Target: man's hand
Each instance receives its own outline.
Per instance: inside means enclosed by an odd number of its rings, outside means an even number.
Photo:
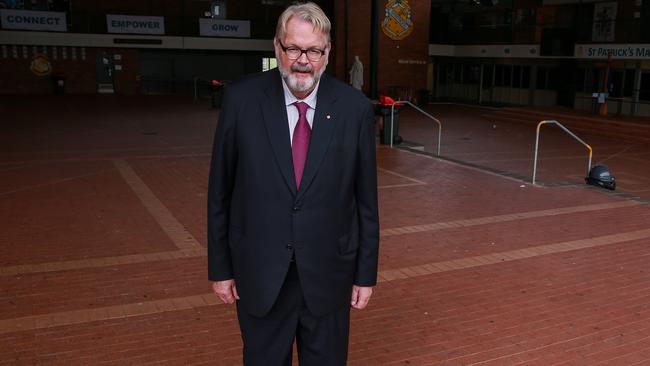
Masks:
[[[219,281],[215,281],[212,285],[213,291],[223,302],[227,304],[231,304],[235,302],[235,300],[239,300],[239,297],[236,288],[234,279],[228,279],[230,280]]]
[[[369,301],[373,291],[373,287],[365,287],[353,285],[352,289],[351,304],[352,307],[359,310],[364,309],[367,305]]]

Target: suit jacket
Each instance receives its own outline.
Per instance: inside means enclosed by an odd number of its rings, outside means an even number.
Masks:
[[[307,159],[299,191],[295,184],[285,100],[279,71],[275,69],[231,84],[226,91],[215,136],[208,191],[208,257],[209,279],[213,281],[235,278],[241,305],[252,315],[263,316],[271,309],[280,290],[294,253],[306,305],[314,315],[324,315],[349,303],[352,285],[371,286],[376,285],[379,234],[373,109],[368,99],[358,91],[325,74],[321,78]]]

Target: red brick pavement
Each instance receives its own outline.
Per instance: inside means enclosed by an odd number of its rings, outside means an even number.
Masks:
[[[0,317],[0,365],[77,364],[241,365],[241,344],[233,306],[221,305],[210,292],[205,269],[205,197],[211,140],[217,116],[206,104],[171,98],[67,97],[12,98],[0,101],[7,118],[0,136]],[[368,310],[353,311],[350,352],[350,365],[613,365],[650,364],[650,273],[646,267],[650,253],[650,211],[645,202],[578,185],[537,187],[515,178],[401,150],[378,147],[378,164],[382,235],[379,284]],[[525,140],[484,129],[475,109],[445,106],[439,110],[452,123],[443,142],[443,155],[519,175],[526,169]],[[647,171],[639,168],[650,156],[645,147],[602,139],[602,159],[626,164],[617,165],[623,188],[643,192],[648,189]],[[545,144],[553,171],[568,175],[578,166],[580,152],[566,149],[560,135],[548,134]],[[403,133],[407,138],[425,122],[405,119]]]

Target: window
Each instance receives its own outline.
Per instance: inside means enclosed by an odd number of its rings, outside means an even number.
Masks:
[[[600,92],[599,88],[601,71],[598,69],[587,69],[585,75],[585,84],[584,91],[589,93]]]
[[[454,83],[462,83],[462,69],[461,65],[457,64],[454,65]]]
[[[483,77],[482,84],[483,88],[489,88],[493,86],[492,84],[493,80],[494,65],[484,65],[483,73]]]
[[[503,65],[496,65],[495,68],[495,86],[503,86]]]
[[[578,68],[575,75],[576,92],[585,92],[585,86],[586,74],[588,70],[583,68]]]
[[[650,73],[648,72],[644,72],[641,76],[640,94],[639,97],[640,100],[650,101]]]
[[[536,81],[536,89],[540,90],[543,89],[557,90],[562,87],[566,84],[572,80],[562,80],[560,76],[561,75],[558,68],[550,67],[544,67],[540,66],[537,70]]]
[[[503,85],[506,87],[511,87],[512,83],[512,66],[508,65],[504,65],[503,70]]]
[[[633,69],[626,69],[625,72],[623,90],[623,96],[626,97],[632,97],[634,94],[634,82],[635,70]]]
[[[439,84],[442,85],[448,85],[451,80],[451,72],[452,70],[451,65],[447,64],[440,64],[439,67]]]
[[[513,74],[512,87],[515,88],[520,88],[521,86],[521,66],[517,65],[515,66],[513,66]]]
[[[524,88],[530,88],[530,75],[531,67],[529,66],[523,66],[522,68],[521,83],[521,87]]]
[[[536,89],[540,90],[543,89],[547,89],[547,68],[545,67],[538,67],[537,71],[536,84]]]
[[[464,65],[463,68],[464,68],[463,73],[463,83],[466,84],[478,84],[480,75],[480,67],[477,65]]]
[[[262,58],[262,70],[263,72],[277,67],[277,59],[275,58]]]
[[[611,70],[609,75],[608,82],[608,91],[610,97],[618,98],[622,97],[623,77],[623,71],[619,70]]]
[[[547,72],[547,84],[546,89],[557,90],[561,89],[560,88],[565,86],[566,81],[561,79],[559,75],[560,75],[559,69],[555,68],[549,68]]]

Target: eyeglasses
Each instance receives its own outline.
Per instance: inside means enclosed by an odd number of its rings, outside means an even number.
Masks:
[[[315,62],[319,61],[325,53],[325,51],[317,48],[303,49],[293,46],[285,47],[282,43],[278,41],[280,46],[290,60],[295,60],[299,59],[302,55],[304,53],[310,61]]]

